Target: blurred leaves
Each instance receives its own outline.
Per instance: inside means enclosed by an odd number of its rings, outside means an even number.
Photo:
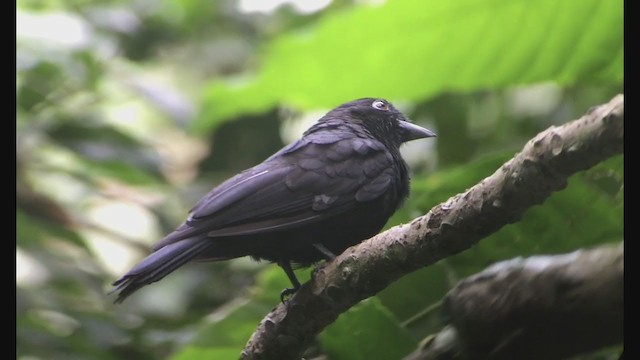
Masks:
[[[172,357],[173,360],[199,359],[207,359],[214,355],[233,354],[223,358],[237,358],[245,344],[262,318],[274,307],[273,299],[279,299],[279,293],[285,287],[289,286],[287,278],[281,276],[281,270],[275,265],[261,272],[257,279],[254,290],[250,297],[242,296],[229,303],[215,311],[203,322],[197,335],[187,346]]]
[[[127,183],[135,185],[157,182],[160,174],[160,158],[138,140],[112,126],[104,124],[85,122],[65,122],[54,125],[48,130],[48,134],[59,144],[69,149],[82,158],[82,165],[95,175],[115,178]]]
[[[320,335],[320,342],[327,355],[332,359],[399,359],[417,347],[417,343],[410,333],[403,328],[392,314],[374,297],[361,302],[339,318]]]
[[[411,220],[494,172],[540,129],[572,119],[623,90],[623,1],[587,0],[466,0],[454,2],[391,0],[384,2],[335,1],[325,9],[307,15],[285,5],[270,13],[242,12],[239,1],[165,0],[118,2],[90,0],[75,2],[23,0],[17,2],[16,150],[17,358],[114,359],[236,359],[257,324],[279,301],[280,292],[290,282],[276,265],[257,265],[245,258],[223,263],[189,265],[116,307],[106,295],[112,281],[146,254],[149,245],[180,223],[195,200],[223,179],[266,158],[284,144],[280,134],[294,133],[306,119],[303,110],[331,107],[354,98],[377,95],[391,99],[415,121],[439,133],[438,139],[402,149],[412,168],[412,196],[386,227]],[[320,335],[307,355],[334,359],[399,358],[413,350],[421,339],[439,330],[446,322],[438,311],[442,297],[457,280],[494,262],[519,256],[559,253],[623,239],[624,163],[621,155],[571,178],[567,187],[475,247],[403,278],[385,290],[344,314]],[[115,212],[96,213],[106,204],[118,204]],[[306,281],[311,270],[298,270],[299,279]]]
[[[40,246],[41,242],[51,237],[67,240],[81,247],[85,247],[84,241],[77,233],[65,226],[55,222],[45,220],[37,216],[33,216],[27,212],[21,210],[19,205],[16,211],[16,227],[21,230],[16,239],[21,246],[27,248]]]
[[[330,108],[348,99],[370,96],[414,101],[426,99],[440,93],[452,91],[461,93],[550,80],[566,85],[582,82],[621,82],[623,74],[623,9],[621,1],[589,0],[554,1],[502,0],[469,0],[450,2],[395,0],[376,6],[364,6],[350,9],[319,20],[316,26],[298,32],[284,34],[270,42],[264,52],[262,68],[256,76],[242,81],[212,83],[207,91],[202,113],[195,125],[198,132],[215,126],[221,121],[243,112],[262,112],[280,102],[300,108]]]

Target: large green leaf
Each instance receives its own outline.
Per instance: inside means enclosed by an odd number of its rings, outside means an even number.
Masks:
[[[235,359],[239,358],[240,353],[238,347],[209,347],[189,346],[172,358],[174,360],[199,360],[222,359]]]
[[[319,338],[323,349],[331,359],[347,359],[351,360],[364,359],[398,359],[405,355],[416,347],[417,343],[410,333],[401,327],[397,319],[381,304],[377,298],[373,297],[358,304],[342,315],[332,324],[321,333]]]
[[[373,96],[407,100],[422,100],[443,92],[465,92],[545,81],[556,81],[562,84],[574,84],[580,82],[621,82],[623,77],[623,2],[619,0],[491,0],[427,1],[393,0],[379,6],[361,6],[325,17],[313,28],[277,37],[265,48],[262,67],[257,76],[242,82],[213,82],[206,91],[203,111],[195,126],[199,131],[214,126],[222,120],[243,112],[262,112],[280,102],[303,108],[331,107],[354,98]]]
[[[443,326],[439,315],[442,297],[452,286],[450,275],[451,271],[446,261],[442,261],[432,266],[407,275],[392,284],[377,295],[380,300],[399,320],[405,328],[417,336],[423,336],[437,331]]]

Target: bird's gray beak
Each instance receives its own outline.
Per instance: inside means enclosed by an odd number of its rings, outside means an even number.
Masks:
[[[404,120],[400,120],[400,126],[402,135],[402,141],[405,142],[421,138],[436,137],[437,135],[433,132],[427,129],[414,124]]]

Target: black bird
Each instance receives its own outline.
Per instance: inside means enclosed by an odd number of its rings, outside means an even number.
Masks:
[[[347,248],[373,236],[381,230],[389,218],[409,195],[408,168],[399,151],[400,144],[407,141],[436,136],[433,132],[413,124],[388,102],[382,99],[364,98],[344,104],[330,111],[304,133],[301,139],[285,147],[258,165],[242,172],[224,182],[207,194],[193,207],[187,220],[153,247],[153,253],[112,284],[119,293],[115,302],[121,302],[139,288],[159,280],[191,260],[203,260],[216,261],[248,256],[277,263],[287,274],[293,285],[293,289],[284,289],[282,297],[295,291],[301,286],[292,269],[292,265],[306,267],[323,259],[330,260]]]

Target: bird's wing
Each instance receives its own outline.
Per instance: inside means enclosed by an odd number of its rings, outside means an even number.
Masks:
[[[284,149],[260,165],[245,171],[226,181],[214,189],[195,205],[188,219],[177,229],[156,245],[157,249],[174,242],[199,234],[207,233],[211,237],[246,235],[287,229],[318,221],[349,210],[359,203],[379,198],[394,182],[393,158],[382,144],[373,139],[351,138],[333,138],[332,143],[329,138],[317,137],[311,140],[300,141]]]

